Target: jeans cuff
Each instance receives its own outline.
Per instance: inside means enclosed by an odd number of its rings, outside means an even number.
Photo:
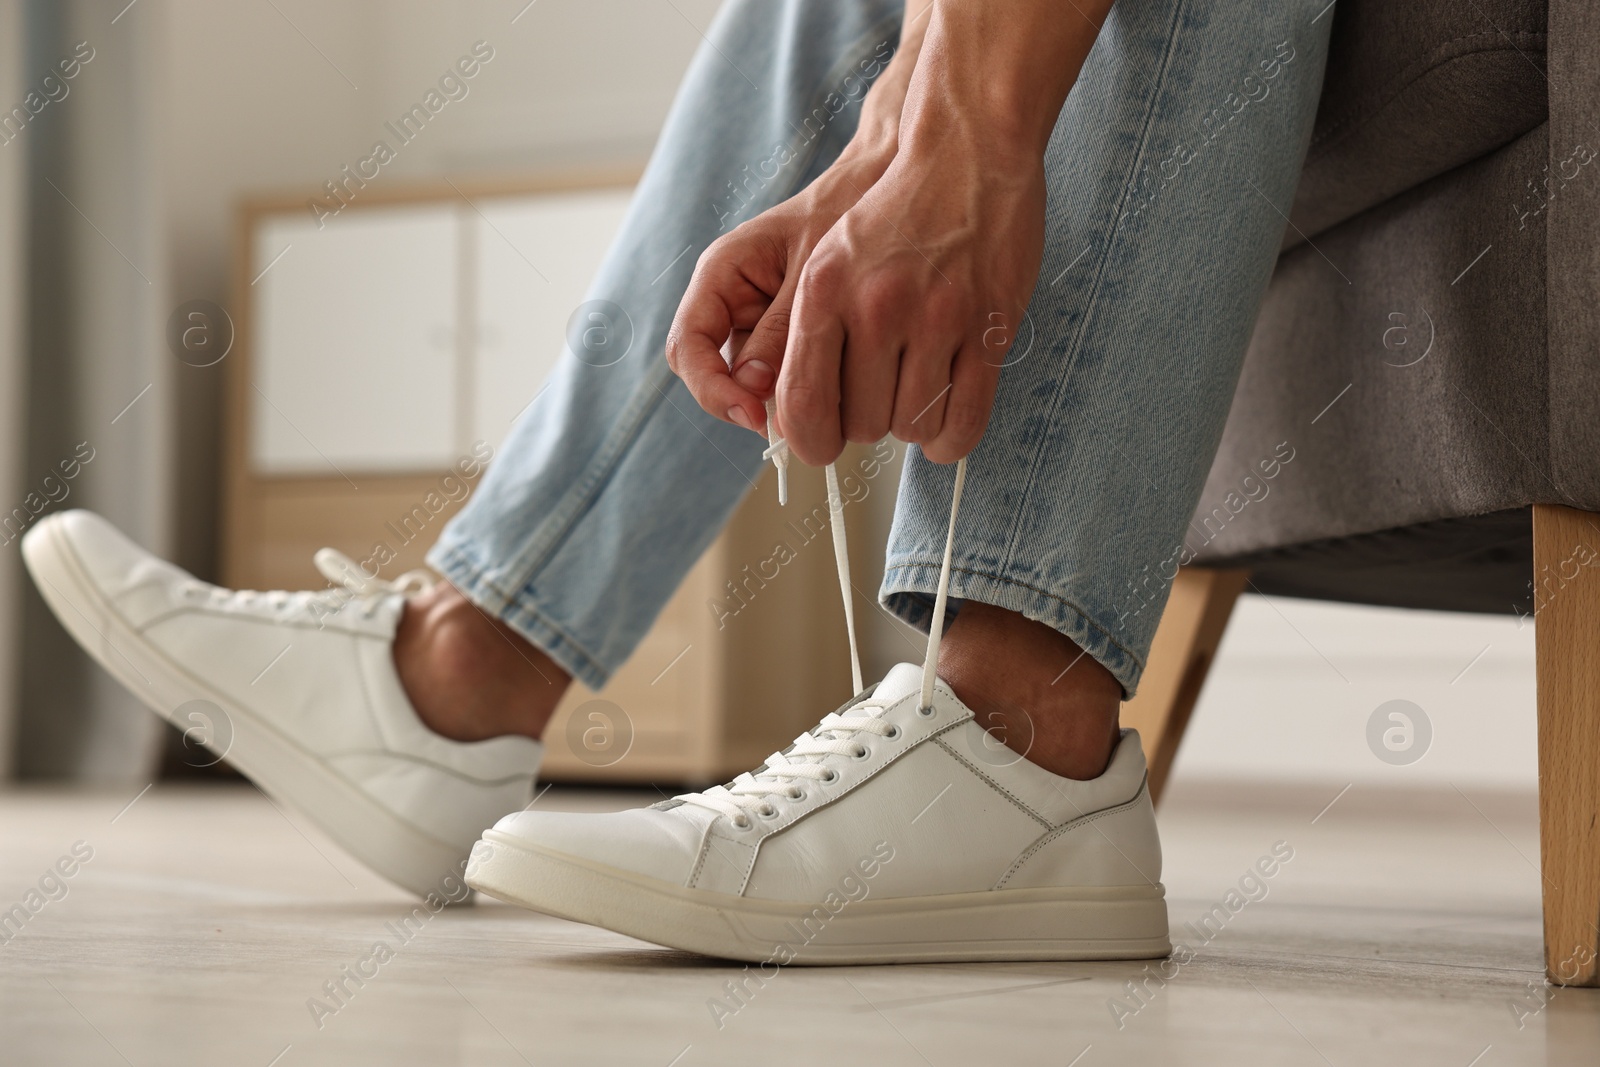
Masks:
[[[542,651],[571,676],[593,691],[601,689],[610,679],[611,671],[553,618],[549,610],[525,589],[509,592],[498,587],[488,575],[488,570],[464,541],[450,544],[440,541],[427,553],[427,563],[480,609],[502,621]]]
[[[1133,696],[1145,666],[1144,661],[1096,624],[1071,600],[1000,575],[954,566],[951,571],[949,593],[952,600],[972,600],[1016,612],[1061,632],[1114,675],[1122,687],[1125,700]],[[879,594],[880,604],[903,621],[926,632],[930,626],[938,585],[940,562],[908,560],[888,567]]]

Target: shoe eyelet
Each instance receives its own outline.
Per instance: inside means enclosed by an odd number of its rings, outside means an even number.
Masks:
[[[819,780],[825,784],[831,784],[835,783],[839,780],[840,776],[836,770],[829,768],[826,774]]]
[[[902,736],[903,732],[901,728],[898,724],[894,724],[890,728],[884,735],[885,739],[891,741],[897,740]]]
[[[785,791],[785,796],[792,801],[803,801],[806,793],[798,788],[792,788]]]
[[[757,814],[764,818],[774,818],[778,813],[777,809],[769,803],[757,809]]]
[[[872,754],[872,750],[868,747],[864,745],[859,745],[853,754],[853,758],[858,761],[867,760]]]
[[[742,830],[749,829],[752,824],[748,818],[742,815],[730,820],[735,828]]]
[[[927,718],[931,718],[937,713],[932,705],[925,707],[919,707],[916,712],[920,717]]]

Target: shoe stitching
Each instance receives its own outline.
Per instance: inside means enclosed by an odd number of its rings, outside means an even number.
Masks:
[[[383,638],[387,636],[380,627],[365,627],[329,617],[319,621],[278,617],[265,612],[259,613],[223,609],[209,605],[177,604],[136,625],[127,616],[119,606],[112,604],[118,615],[133,632],[142,634],[160,624],[174,619],[195,616],[256,623],[305,632],[329,632],[364,638]],[[367,621],[375,622],[379,616],[375,614]]]
[[[715,833],[714,827],[708,827],[699,857],[685,888],[700,889],[697,883],[711,850],[716,847],[717,852],[735,871],[739,871],[739,864],[731,861],[723,850],[715,846],[714,840],[720,840],[735,845],[741,845],[749,850],[749,860],[745,862],[739,878],[739,886],[735,894],[741,896],[753,870],[755,859],[759,852],[759,842],[756,846],[747,845],[743,842]]]
[[[1023,812],[1045,827],[1048,831],[1052,824],[1040,814],[1028,806],[1018,797],[993,779],[943,741],[942,736],[945,731],[931,739],[949,755],[983,781],[1006,798]]]
[[[1063,824],[1046,833],[1018,858],[993,888],[997,890],[1004,888],[1007,882],[1044,846],[1078,828],[1089,826],[1100,818],[1120,813],[1134,808],[1147,793],[1148,774],[1146,774],[1139,789],[1131,799],[1119,805],[1093,812]],[[1099,831],[1148,884],[1154,885],[1158,884],[1153,880],[1101,831]]]
[[[710,837],[709,826],[700,847],[696,862],[690,873],[689,877],[686,883],[686,888],[698,888],[697,883],[710,847]]]

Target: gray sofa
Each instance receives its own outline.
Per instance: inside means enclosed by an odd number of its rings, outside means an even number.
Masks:
[[[1600,514],[1600,356],[1600,5],[1593,0],[1341,0],[1336,8],[1323,98],[1280,259],[1264,300],[1229,419],[1190,534],[1196,567],[1179,576],[1145,677],[1158,679],[1127,708],[1152,749],[1152,789],[1164,779],[1237,591],[1449,610],[1537,614],[1541,831],[1547,975],[1560,984],[1600,985]],[[1269,486],[1239,491],[1258,460],[1286,442],[1295,456]]]
[[[1337,6],[1323,98],[1279,264],[1264,301],[1225,434],[1199,508],[1217,535],[1197,551],[1201,565],[1248,567],[1260,591],[1404,606],[1493,612],[1532,611],[1530,505],[1547,502],[1600,512],[1600,273],[1595,242],[1600,233],[1600,102],[1592,50],[1600,46],[1600,18],[1589,0],[1344,0]],[[1287,440],[1296,456],[1267,493],[1221,525],[1213,513],[1259,458]]]

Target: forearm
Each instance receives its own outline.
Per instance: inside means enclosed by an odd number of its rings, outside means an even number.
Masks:
[[[1015,160],[1019,151],[1035,163],[1041,158],[1060,111],[1110,9],[1110,0],[936,0],[915,62],[899,131],[900,145],[915,154],[934,155],[949,142],[983,146],[1001,160]]]

